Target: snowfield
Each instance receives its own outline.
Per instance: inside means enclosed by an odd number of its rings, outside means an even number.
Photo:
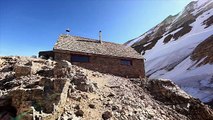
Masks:
[[[188,93],[197,98],[199,98],[204,102],[208,102],[208,101],[213,99],[213,79],[213,65],[207,64],[199,67],[195,67],[195,61],[190,60],[190,55],[197,45],[210,36],[213,35],[213,26],[211,26],[205,29],[205,25],[203,25],[203,21],[207,19],[211,16],[213,15],[213,9],[210,10],[205,12],[197,18],[195,22],[190,25],[191,27],[192,25],[192,30],[187,34],[179,38],[178,40],[174,41],[172,40],[166,44],[163,43],[163,41],[166,36],[165,36],[159,40],[155,46],[150,50],[146,51],[146,54],[143,56],[148,60],[145,62],[146,68],[146,72],[148,75],[151,74],[150,78],[159,78],[170,79],[172,80]],[[169,67],[171,67],[170,66],[175,68],[170,71],[165,70],[164,68]],[[171,33],[172,34],[173,34],[181,29],[181,28]]]
[[[188,93],[194,97],[199,99],[204,102],[208,102],[213,100],[213,64],[207,64],[199,66],[196,66],[206,58],[204,58],[197,63],[197,61],[191,61],[191,55],[194,50],[198,45],[209,37],[213,35],[213,25],[207,27],[203,22],[209,18],[213,16],[213,0],[198,0],[198,1],[185,7],[183,11],[178,14],[175,18],[165,22],[172,23],[166,27],[166,32],[164,33],[162,38],[158,40],[156,44],[150,49],[145,51],[144,58],[146,59],[145,63],[145,67],[146,73],[149,78],[157,78],[170,79],[173,81]],[[170,28],[175,24],[182,20],[182,18],[190,14],[194,16],[198,16],[195,21],[188,25],[192,27],[190,32],[187,33],[180,37],[175,41],[173,37],[167,44],[163,42],[165,38],[169,35],[173,35],[179,31],[183,29],[183,27],[180,27],[172,32],[168,33]],[[126,45],[131,46],[139,42],[149,34],[155,33],[158,29],[158,27],[164,24],[164,21],[155,27],[149,30],[149,31],[133,40]],[[211,9],[206,10],[207,5]],[[143,45],[144,47],[148,45],[148,43]],[[205,11],[201,15],[201,11]],[[191,13],[187,12],[191,10]]]

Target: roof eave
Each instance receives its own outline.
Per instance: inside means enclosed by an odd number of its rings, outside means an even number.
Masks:
[[[90,55],[103,56],[111,57],[120,58],[133,59],[137,59],[140,60],[145,58],[141,55],[140,57],[130,57],[120,56],[106,55],[101,54],[89,53],[76,51],[66,50],[61,49],[57,49],[53,48],[53,52],[62,52],[67,53],[67,52],[71,53],[72,52],[78,54],[78,53],[81,54]]]

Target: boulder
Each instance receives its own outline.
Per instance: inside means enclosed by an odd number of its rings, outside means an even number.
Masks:
[[[13,70],[13,66],[11,65],[6,65],[0,68],[0,72],[8,72]]]
[[[15,65],[14,71],[15,73],[16,78],[17,77],[26,76],[31,74],[31,67],[30,66],[20,65]]]
[[[106,120],[110,119],[112,117],[112,113],[108,111],[107,111],[103,113],[102,116],[103,119]]]
[[[82,110],[77,110],[75,113],[76,116],[79,117],[83,117],[84,113]]]
[[[56,78],[63,77],[69,77],[71,69],[72,69],[71,63],[65,60],[61,60],[63,61],[57,61],[59,62],[55,63],[55,65],[53,69],[53,71],[54,77],[58,77]]]
[[[93,104],[89,104],[88,106],[93,109],[95,109],[95,105]]]
[[[88,80],[86,76],[75,76],[71,82],[72,83],[75,85],[75,89],[85,92],[95,92],[96,88],[94,84],[89,80]]]

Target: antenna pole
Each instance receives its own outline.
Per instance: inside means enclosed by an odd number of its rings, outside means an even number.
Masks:
[[[70,32],[70,29],[68,27],[66,30],[66,35],[68,36]]]
[[[102,43],[102,33],[103,32],[99,31],[99,42]]]

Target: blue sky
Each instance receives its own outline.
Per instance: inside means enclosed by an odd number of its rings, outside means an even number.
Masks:
[[[40,50],[51,50],[59,35],[65,33],[66,28],[71,28],[71,35],[74,35],[98,39],[98,31],[102,30],[103,40],[118,43],[123,43],[140,35],[156,25],[168,16],[170,15],[174,15],[181,11],[191,0],[0,0],[0,56],[7,55],[5,56],[12,55],[28,56],[37,55]]]

